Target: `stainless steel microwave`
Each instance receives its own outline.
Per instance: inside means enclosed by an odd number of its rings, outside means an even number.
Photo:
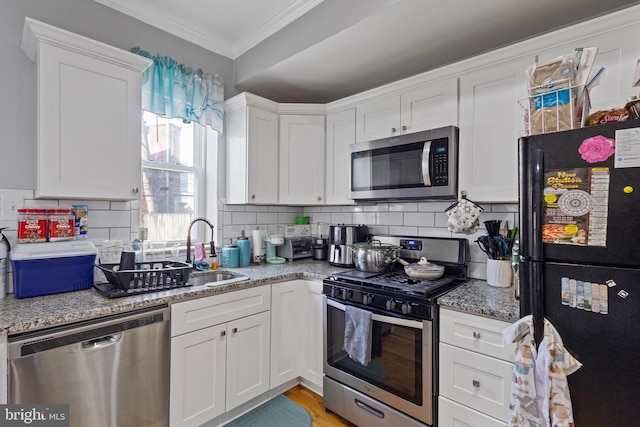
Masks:
[[[350,197],[356,200],[433,199],[457,199],[458,163],[458,128],[454,126],[440,128],[350,145],[351,162]]]

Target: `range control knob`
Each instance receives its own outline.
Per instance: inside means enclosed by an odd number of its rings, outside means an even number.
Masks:
[[[340,289],[334,286],[335,287],[331,287],[331,293],[330,291],[331,297],[338,298],[341,292],[340,293]]]
[[[363,294],[362,301],[363,304],[366,305],[370,304],[372,302],[373,296],[369,294]]]
[[[408,303],[403,303],[401,307],[401,310],[403,314],[410,314],[412,310],[412,308],[410,304]]]
[[[391,311],[395,310],[396,306],[396,302],[392,299],[388,299],[385,304],[387,310]]]

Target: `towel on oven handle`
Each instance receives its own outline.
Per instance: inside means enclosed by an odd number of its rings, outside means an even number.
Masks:
[[[347,305],[345,308],[345,321],[344,348],[348,355],[354,360],[366,367],[371,360],[372,330],[372,312],[363,310],[356,307]]]

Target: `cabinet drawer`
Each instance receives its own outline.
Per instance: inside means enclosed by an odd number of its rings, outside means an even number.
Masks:
[[[459,427],[463,426],[476,427],[507,427],[506,423],[493,418],[440,396],[438,400],[438,413],[439,427]]]
[[[439,381],[440,395],[451,399],[503,421],[507,420],[510,395],[510,389],[513,364],[456,347],[440,343]]]
[[[502,331],[511,324],[510,323],[502,321],[469,314],[451,310],[441,309],[440,324],[440,341],[507,361],[514,362],[514,349],[512,345],[506,345],[503,340]]]
[[[265,311],[270,310],[271,300],[271,286],[261,286],[253,288],[233,291],[218,295],[174,304],[171,307],[171,336],[175,336],[189,332]]]

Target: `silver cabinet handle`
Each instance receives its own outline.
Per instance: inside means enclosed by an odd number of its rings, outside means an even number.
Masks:
[[[233,334],[236,334],[238,332],[238,328],[233,328],[232,331]]]
[[[225,332],[224,330],[220,332],[220,336],[223,337],[226,335],[226,330]]]
[[[321,201],[322,199],[321,195],[320,197],[319,195],[317,198],[318,201]]]
[[[397,132],[397,128],[393,127],[391,130],[392,134],[393,133]]]
[[[405,125],[403,125],[402,128],[403,131],[406,131],[407,130],[407,126]]]
[[[474,331],[473,334],[473,338],[477,340],[478,339],[479,339],[481,335],[478,332]]]
[[[475,388],[479,388],[480,386],[480,382],[477,380],[472,380],[472,383]]]
[[[255,199],[256,198],[255,194],[252,194],[251,197],[251,199]]]
[[[137,194],[139,192],[139,188],[137,187],[132,187],[131,191],[133,192],[131,193]]]

